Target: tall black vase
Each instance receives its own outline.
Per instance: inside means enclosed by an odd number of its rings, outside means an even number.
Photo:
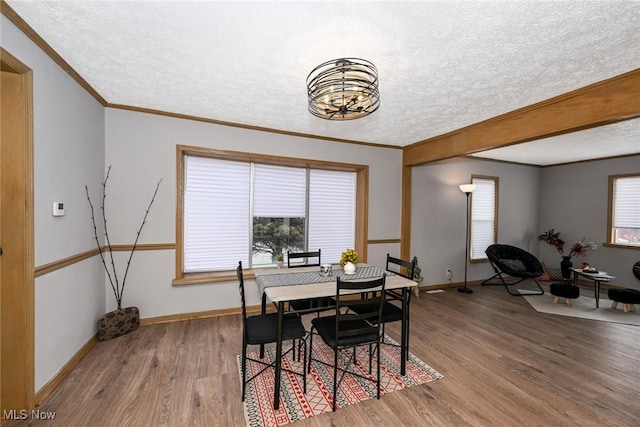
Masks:
[[[561,274],[563,279],[570,279],[571,277],[571,270],[573,266],[570,256],[563,256],[560,264],[561,270]]]

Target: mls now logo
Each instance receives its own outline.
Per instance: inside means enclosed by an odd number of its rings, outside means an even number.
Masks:
[[[11,409],[9,410],[3,410],[3,419],[8,420],[24,420],[28,419],[43,420],[54,420],[57,413],[50,411],[43,411],[36,409],[30,411],[23,409],[19,410],[15,409]]]

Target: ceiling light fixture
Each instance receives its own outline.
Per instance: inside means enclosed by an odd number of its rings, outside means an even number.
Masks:
[[[378,85],[378,71],[374,64],[368,61],[357,58],[341,58],[325,62],[312,70],[307,77],[308,100],[310,113],[323,119],[334,120],[350,120],[366,116],[377,110],[380,104]]]

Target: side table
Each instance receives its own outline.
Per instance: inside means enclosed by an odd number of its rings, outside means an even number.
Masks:
[[[594,284],[594,297],[596,301],[596,308],[600,308],[599,307],[600,284],[603,282],[608,282],[616,277],[609,275],[605,272],[600,271],[591,273],[585,272],[581,269],[571,269],[574,273],[574,284],[577,285],[578,283],[578,278],[581,277],[591,280]]]

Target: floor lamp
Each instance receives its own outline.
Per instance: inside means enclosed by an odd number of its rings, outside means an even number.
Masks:
[[[464,287],[462,288],[458,287],[458,291],[464,293],[473,293],[473,291],[467,287],[467,270],[468,262],[469,240],[469,196],[476,188],[476,184],[461,184],[459,187],[462,192],[466,195],[466,233],[465,256],[464,283]]]

